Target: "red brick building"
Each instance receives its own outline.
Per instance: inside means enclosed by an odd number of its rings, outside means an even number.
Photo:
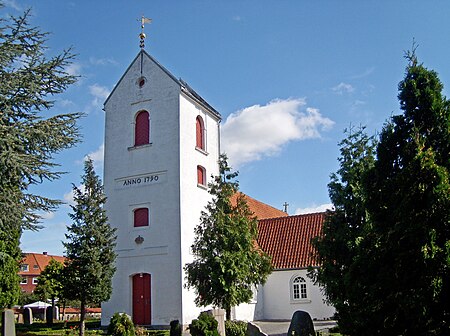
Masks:
[[[59,262],[64,263],[65,257],[60,256],[48,255],[46,251],[41,254],[35,253],[24,253],[24,258],[21,265],[19,273],[21,277],[21,281],[20,285],[23,292],[32,293],[37,285],[38,277],[52,259],[53,259]]]

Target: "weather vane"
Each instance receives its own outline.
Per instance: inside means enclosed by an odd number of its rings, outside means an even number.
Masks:
[[[140,20],[141,21],[141,33],[139,34],[140,40],[140,47],[142,50],[145,46],[145,42],[146,35],[144,32],[144,27],[146,23],[151,23],[153,19],[147,18],[143,15],[138,21]]]

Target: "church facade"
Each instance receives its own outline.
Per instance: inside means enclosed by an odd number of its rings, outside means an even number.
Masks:
[[[107,325],[114,312],[124,312],[131,316],[134,322],[141,325],[167,325],[176,318],[185,326],[206,307],[199,308],[194,305],[194,291],[185,287],[184,265],[194,260],[190,248],[194,240],[194,229],[199,222],[200,214],[211,197],[206,187],[212,176],[218,174],[218,161],[220,150],[220,114],[183,81],[176,78],[142,48],[104,103],[105,122],[104,188],[107,199],[105,207],[111,225],[117,229],[116,272],[112,280],[113,292],[110,300],[102,304],[102,325]],[[290,318],[291,310],[283,311],[276,306],[269,308],[280,296],[276,293],[286,286],[287,293],[291,292],[292,280],[276,280],[283,271],[279,269],[269,277],[267,284],[256,293],[253,302],[234,308],[233,313],[235,319]],[[268,210],[266,217],[287,217],[285,213],[256,201],[249,205],[256,213],[262,209]],[[332,312],[328,310],[317,313],[318,318],[329,317]],[[312,300],[302,300],[304,309]],[[321,310],[321,305],[316,298],[314,304]],[[300,292],[304,286],[296,285]],[[278,309],[278,314],[269,311]]]

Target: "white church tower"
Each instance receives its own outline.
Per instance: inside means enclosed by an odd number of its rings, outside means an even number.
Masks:
[[[220,113],[215,110],[183,81],[177,79],[144,50],[142,42],[140,51],[104,103],[105,121],[104,187],[107,198],[106,209],[110,224],[117,229],[116,270],[113,280],[113,292],[110,300],[102,305],[102,325],[107,325],[114,312],[124,312],[131,316],[134,322],[141,325],[167,325],[176,318],[184,325],[197,317],[200,310],[194,306],[194,293],[184,288],[185,278],[184,265],[194,259],[189,250],[194,238],[194,229],[206,204],[211,198],[207,190],[207,185],[213,175],[218,175]]]

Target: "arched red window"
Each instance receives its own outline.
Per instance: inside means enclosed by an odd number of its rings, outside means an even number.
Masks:
[[[150,126],[149,113],[146,111],[141,111],[137,114],[135,122],[135,141],[134,145],[137,146],[143,145],[145,144],[149,144],[150,132]]]
[[[204,134],[204,123],[202,118],[200,117],[202,116],[197,116],[196,121],[196,147],[204,150],[205,149]]]
[[[206,184],[206,173],[205,168],[199,165],[197,167],[197,181],[198,185],[202,185],[205,186]]]
[[[147,226],[149,225],[149,219],[148,212],[149,214],[148,208],[138,208],[134,210],[134,227],[138,227]]]

